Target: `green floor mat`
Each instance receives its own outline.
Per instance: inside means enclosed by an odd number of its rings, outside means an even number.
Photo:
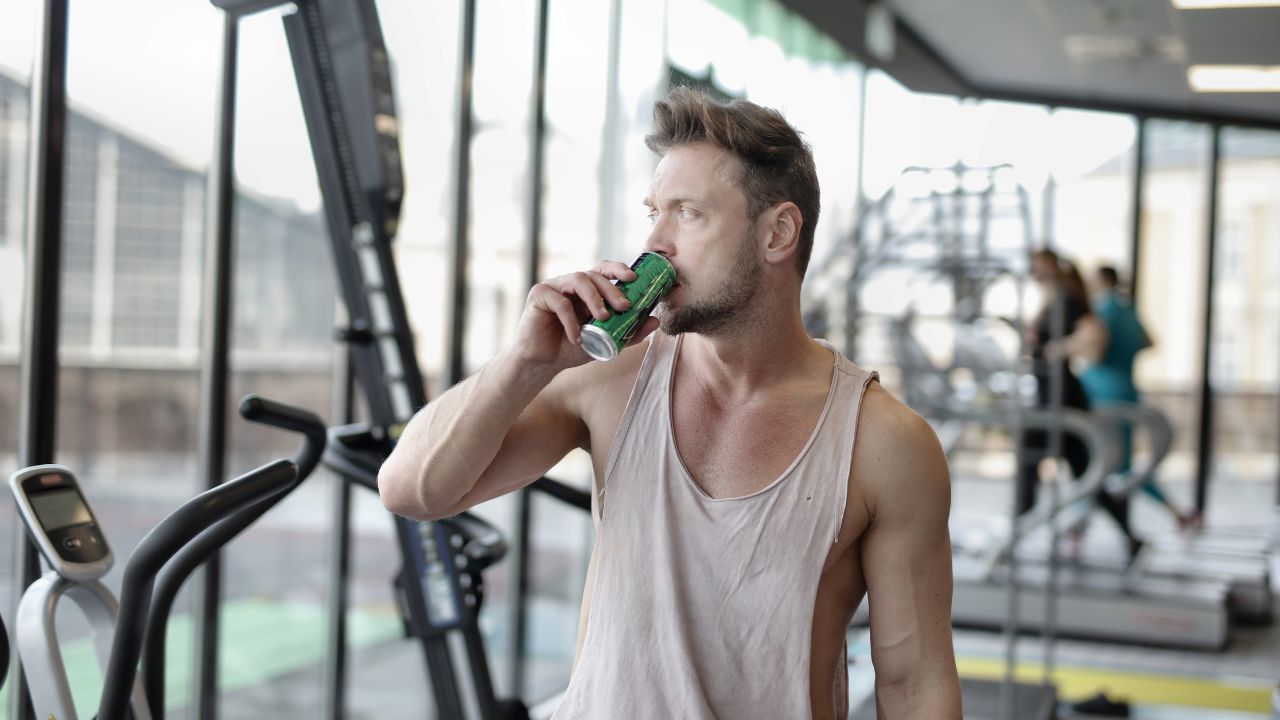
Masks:
[[[224,693],[265,683],[275,678],[322,664],[327,621],[325,609],[322,605],[253,599],[224,601],[221,613],[220,639],[219,686]],[[167,651],[166,706],[171,708],[184,706],[189,700],[192,669],[193,624],[190,615],[180,614],[170,620]],[[102,686],[102,674],[94,655],[92,640],[88,637],[65,643],[62,649],[77,711],[83,717],[95,713]],[[401,636],[402,628],[398,615],[389,610],[357,610],[349,613],[347,631],[349,651]],[[8,686],[0,694],[0,720],[8,720]]]

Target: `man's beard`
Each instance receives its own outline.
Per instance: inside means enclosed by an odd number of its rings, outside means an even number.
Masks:
[[[735,265],[730,270],[721,287],[712,297],[680,307],[664,306],[660,317],[662,330],[669,335],[688,333],[714,335],[735,324],[746,316],[751,302],[759,291],[761,270],[756,261],[754,253],[753,233],[749,231],[735,260]]]

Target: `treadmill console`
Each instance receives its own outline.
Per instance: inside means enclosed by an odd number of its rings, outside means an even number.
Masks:
[[[86,581],[100,578],[111,569],[113,558],[109,545],[72,472],[64,466],[48,464],[29,467],[10,476],[10,485],[20,514],[37,546],[56,572],[67,580]]]

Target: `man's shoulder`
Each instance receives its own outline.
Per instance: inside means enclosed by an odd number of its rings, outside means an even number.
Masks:
[[[878,383],[869,384],[863,400],[853,454],[851,481],[857,484],[867,495],[869,502],[881,502],[939,493],[950,485],[946,459],[932,426],[922,417]]]
[[[563,372],[556,380],[561,392],[574,395],[574,403],[583,419],[589,419],[593,414],[592,409],[603,406],[610,410],[607,414],[614,414],[612,406],[619,405],[615,412],[620,413],[629,396],[651,344],[655,340],[650,337],[625,349],[611,361],[592,361]]]

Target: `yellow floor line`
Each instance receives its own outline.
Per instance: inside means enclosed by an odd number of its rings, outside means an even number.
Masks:
[[[1252,682],[1246,679],[1227,682],[1194,677],[1153,674],[1092,668],[1059,666],[1053,676],[1061,700],[1078,701],[1105,690],[1109,697],[1137,704],[1154,704],[1188,706],[1266,713],[1270,710],[1271,685],[1262,681]],[[1004,675],[1004,664],[1002,660],[982,658],[958,658],[957,665],[961,676],[980,679],[1001,679]],[[1043,676],[1039,663],[1023,662],[1016,667],[1015,676],[1019,681],[1038,682]]]

